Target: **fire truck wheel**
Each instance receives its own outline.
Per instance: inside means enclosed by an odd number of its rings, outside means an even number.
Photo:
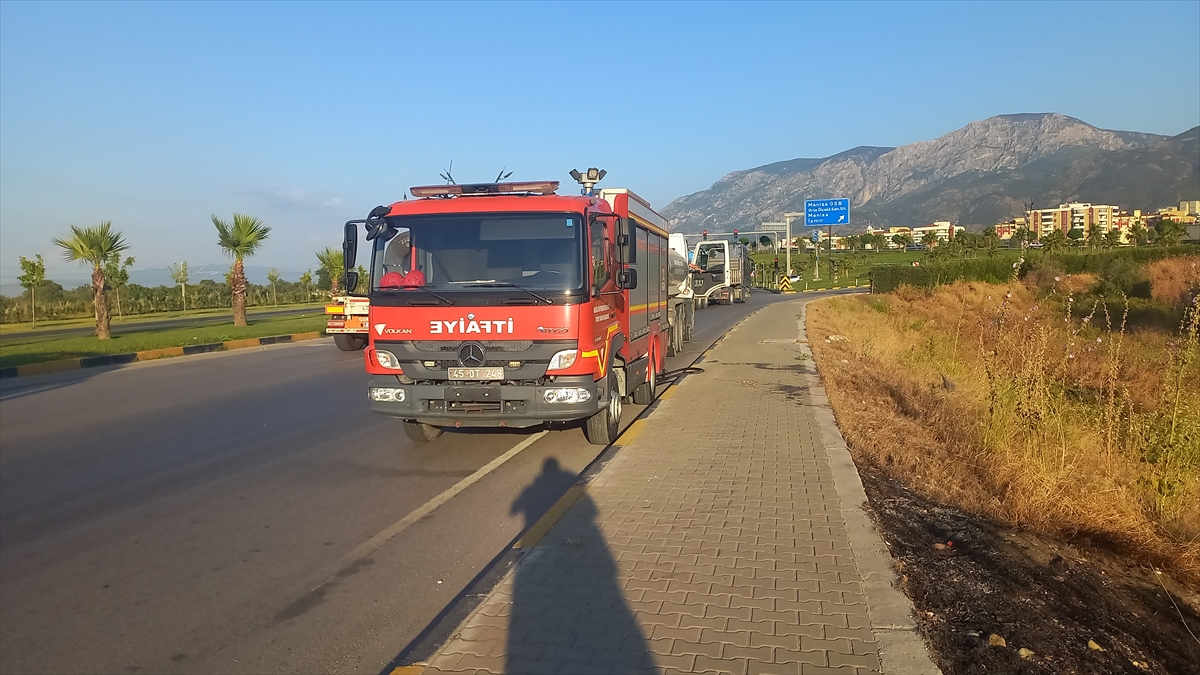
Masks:
[[[333,336],[335,344],[340,351],[357,351],[365,348],[367,341],[365,338],[351,334],[336,334]]]
[[[607,386],[609,390],[608,401],[604,409],[596,413],[587,419],[585,425],[585,436],[590,443],[596,445],[608,445],[615,441],[619,434],[622,409],[622,399],[615,374],[610,371],[607,381]]]
[[[655,399],[657,382],[655,360],[652,355],[648,366],[647,381],[635,388],[632,396],[634,404],[641,405],[649,405]]]
[[[412,421],[404,420],[404,426],[405,432],[408,437],[414,441],[423,442],[433,441],[442,435],[444,429],[436,426]]]

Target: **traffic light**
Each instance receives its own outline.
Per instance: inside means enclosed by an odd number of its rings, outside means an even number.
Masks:
[[[702,233],[703,240],[707,240],[708,236],[708,232],[705,228]]]
[[[735,228],[733,231],[733,234],[735,238],[735,240],[738,234],[738,229]]]
[[[779,261],[778,257],[774,257],[774,269],[777,271],[779,268]]]

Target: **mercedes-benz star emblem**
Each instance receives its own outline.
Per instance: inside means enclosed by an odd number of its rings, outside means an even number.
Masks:
[[[485,362],[485,353],[482,345],[477,342],[466,342],[461,345],[458,351],[458,356],[460,364],[464,367],[474,368],[482,366]]]

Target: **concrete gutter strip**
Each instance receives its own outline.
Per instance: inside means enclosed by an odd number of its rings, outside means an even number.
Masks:
[[[109,355],[50,361],[0,369],[0,379],[46,374],[78,369],[114,365],[120,365],[163,358],[232,350],[277,344],[296,342],[321,338],[321,331],[235,340],[231,341],[148,350],[132,353]]]
[[[867,514],[868,504],[860,476],[838,427],[819,375],[806,333],[807,302],[799,307],[797,347],[814,363],[814,371],[804,375],[808,380],[812,411],[820,429],[830,468],[842,506],[841,513],[868,603],[872,631],[878,643],[883,673],[890,675],[929,675],[942,673],[931,659],[917,626],[912,601],[896,588],[897,575],[892,564],[892,557],[878,531]]]

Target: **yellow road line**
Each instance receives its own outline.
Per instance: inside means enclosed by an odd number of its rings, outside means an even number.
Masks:
[[[646,419],[639,419],[632,423],[626,430],[613,444],[617,446],[627,446],[631,444],[641,432],[646,423]]]
[[[514,544],[513,548],[533,548],[546,533],[586,490],[584,486],[575,485],[568,489],[566,493]]]
[[[676,386],[671,386],[658,397],[658,400],[666,400],[673,396],[676,390]]]
[[[398,666],[391,671],[389,675],[419,675],[427,670],[427,664],[423,663],[417,663],[415,664],[411,664]]]

